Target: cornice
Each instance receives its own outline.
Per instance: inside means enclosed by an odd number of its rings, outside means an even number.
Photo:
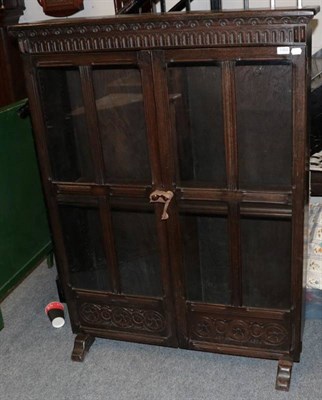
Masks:
[[[191,13],[183,14],[139,16],[132,17],[126,16],[98,19],[78,19],[52,23],[18,25],[10,29],[11,34],[18,38],[21,51],[25,53],[36,54],[58,52],[83,52],[109,50],[121,50],[157,48],[181,48],[253,45],[288,45],[305,43],[307,36],[307,25],[315,14],[306,11],[302,13],[297,10],[297,12],[272,12],[206,13]]]

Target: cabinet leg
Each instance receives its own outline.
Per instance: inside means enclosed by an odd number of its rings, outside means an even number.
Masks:
[[[276,390],[287,391],[289,391],[293,362],[290,358],[284,358],[279,360],[277,373],[276,382]]]
[[[75,339],[74,346],[71,358],[74,361],[82,362],[83,361],[86,354],[89,350],[95,339],[96,338],[87,334],[78,334]]]

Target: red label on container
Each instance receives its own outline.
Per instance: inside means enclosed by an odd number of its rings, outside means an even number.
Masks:
[[[58,302],[52,302],[48,304],[45,309],[46,315],[50,310],[55,309],[64,310],[64,305],[62,303]]]

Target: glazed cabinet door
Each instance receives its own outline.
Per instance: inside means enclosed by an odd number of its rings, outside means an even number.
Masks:
[[[51,208],[52,223],[60,268],[60,275],[66,291],[74,330],[99,336],[157,344],[176,345],[168,263],[169,256],[165,226],[161,221],[162,205],[150,203],[150,195],[154,189],[163,185],[157,144],[156,117],[152,80],[151,56],[149,52],[128,53],[91,56],[89,60],[76,56],[53,63],[49,61],[38,60],[37,77],[39,93],[43,109],[43,134],[38,132],[37,139],[43,154],[42,163],[48,190],[47,194]]]
[[[300,287],[294,284],[302,279],[303,215],[300,211],[304,201],[305,137],[296,122],[301,120],[301,105],[296,96],[306,79],[304,71],[305,57],[277,56],[276,48],[261,48],[256,53],[250,49],[243,49],[243,57],[234,57],[234,50],[201,50],[176,52],[169,50],[159,56],[160,79],[166,88],[163,94],[166,105],[157,107],[167,116],[169,166],[168,182],[175,194],[172,210],[172,242],[178,243],[173,258],[174,282],[179,293],[176,304],[179,340],[184,347],[213,351],[277,358],[298,348],[297,337],[300,328],[292,313],[299,312]],[[295,236],[299,247],[294,247]]]

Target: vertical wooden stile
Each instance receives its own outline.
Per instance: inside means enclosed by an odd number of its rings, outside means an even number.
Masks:
[[[238,188],[238,159],[237,142],[236,119],[236,100],[235,77],[235,63],[228,61],[223,63],[222,71],[223,101],[224,125],[227,178],[227,187],[229,191],[236,191]],[[240,226],[239,203],[235,201],[229,201],[228,208],[228,214],[230,253],[231,279],[231,289],[232,297],[231,301],[234,306],[241,306],[242,302],[241,256],[240,255]]]

